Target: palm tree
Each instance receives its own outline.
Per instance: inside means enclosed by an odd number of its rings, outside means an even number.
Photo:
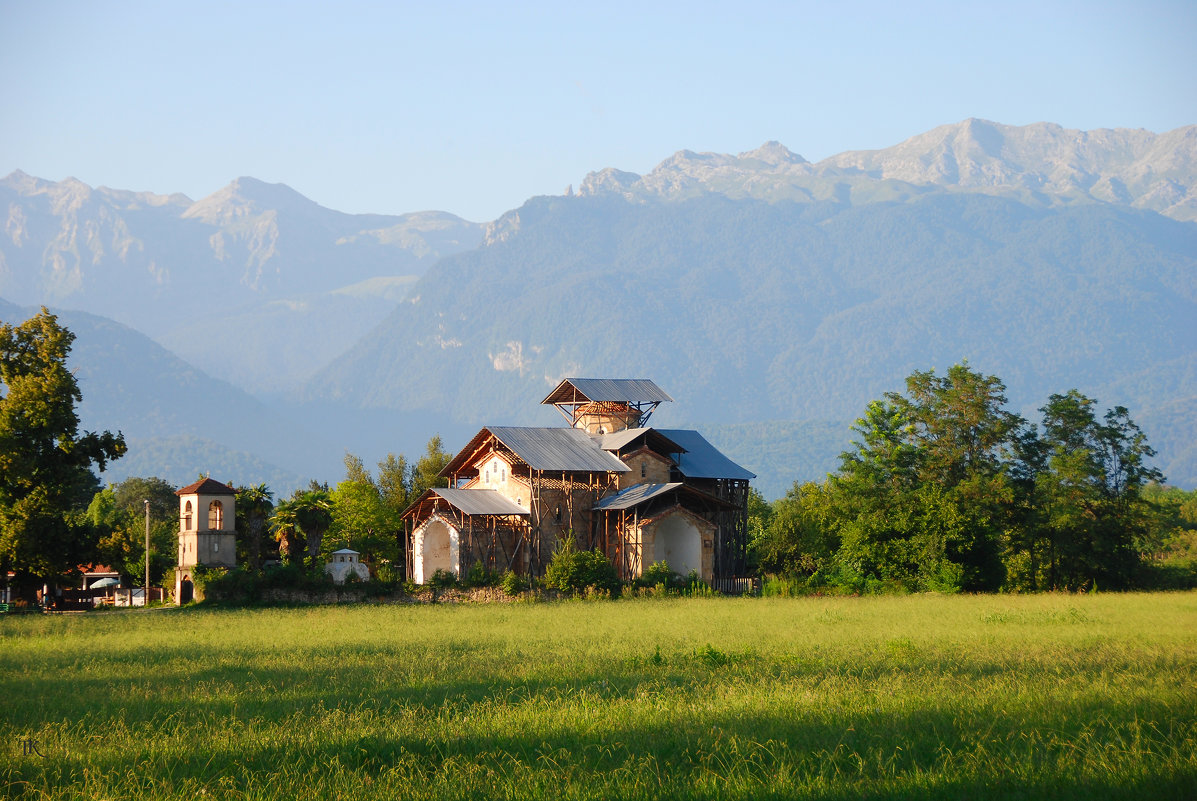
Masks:
[[[260,566],[262,537],[263,530],[273,510],[272,492],[262,483],[255,486],[242,487],[236,493],[236,507],[245,524],[238,529],[245,530],[249,565],[251,569],[256,571]]]
[[[299,528],[306,536],[306,552],[308,567],[316,566],[323,538],[332,523],[332,504],[329,492],[323,489],[302,491],[296,494],[290,501],[291,509]]]
[[[286,563],[293,564],[300,558],[299,531],[298,521],[293,500],[285,500],[278,503],[269,519],[269,523],[279,547],[280,555]]]

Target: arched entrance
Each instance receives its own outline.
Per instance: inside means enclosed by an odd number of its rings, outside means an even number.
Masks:
[[[190,579],[184,578],[180,585],[178,605],[189,603],[194,599],[194,586]]]
[[[695,571],[701,574],[702,566],[702,536],[696,525],[685,514],[674,514],[661,521],[656,528],[653,562],[663,561],[667,563],[672,571],[683,576]]]
[[[432,519],[422,527],[413,573],[414,580],[420,584],[426,583],[437,570],[444,570],[455,574],[458,572],[453,546],[456,532],[442,520]]]

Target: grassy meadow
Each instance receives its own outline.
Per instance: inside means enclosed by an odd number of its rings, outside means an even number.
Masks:
[[[1197,593],[1010,596],[914,596],[881,598],[661,599],[472,605],[379,605],[238,610],[193,608],[0,618],[0,791],[11,798],[328,798],[332,799],[597,798],[1197,799]]]

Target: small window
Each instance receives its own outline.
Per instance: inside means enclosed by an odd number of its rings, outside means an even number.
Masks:
[[[188,531],[191,530],[192,516],[192,504],[190,500],[185,502],[184,517],[184,530]]]
[[[643,461],[641,461],[640,468],[640,474],[642,478],[646,477],[646,463]]]
[[[213,552],[218,552],[219,550],[219,543],[214,541],[213,546]]]
[[[557,506],[555,510],[555,518],[556,522],[560,523],[562,518],[562,514],[561,507]]]

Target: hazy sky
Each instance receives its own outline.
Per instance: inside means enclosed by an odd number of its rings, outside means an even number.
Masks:
[[[1071,128],[1134,127],[1160,132],[1197,122],[1197,2],[916,2],[540,3],[263,3],[0,0],[0,176],[18,168],[51,181],[73,176],[93,185],[204,197],[242,174],[289,185],[323,205],[343,211],[393,213],[440,208],[476,221],[490,220],[535,194],[559,194],[591,172],[608,166],[644,173],[679,149],[738,153],[775,138],[813,162],[845,150],[883,148],[935,127],[974,116],[1015,125],[1049,120]]]

